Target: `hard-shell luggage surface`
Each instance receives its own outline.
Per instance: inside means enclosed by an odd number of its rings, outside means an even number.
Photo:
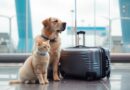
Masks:
[[[105,77],[109,78],[110,76],[110,57],[109,50],[105,49],[101,47],[88,47],[82,46],[84,47],[78,46],[77,47],[73,47],[67,48],[62,50],[61,54],[60,63],[61,63],[60,68],[61,75],[65,78],[68,77],[76,77],[83,78],[89,80],[93,80],[100,79]]]
[[[61,64],[60,71],[63,77],[71,76],[85,78],[89,80],[89,79],[94,80],[92,79],[97,79],[104,78],[106,75],[109,79],[110,73],[110,60],[109,51],[105,50],[101,48],[95,48],[97,47],[93,48],[95,47],[91,48],[93,47],[89,48],[69,48],[62,50],[61,59]]]

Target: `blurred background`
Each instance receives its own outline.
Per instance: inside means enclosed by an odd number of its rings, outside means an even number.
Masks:
[[[108,48],[111,52],[112,53],[129,53],[130,51],[130,19],[130,1],[128,0],[0,0],[0,53],[31,53],[33,45],[34,39],[37,35],[41,33],[41,28],[42,30],[43,26],[41,22],[46,18],[51,17],[56,17],[62,20],[63,21],[67,22],[67,26],[65,32],[61,33],[62,43],[62,48],[75,46],[75,30],[79,31],[82,30],[86,32],[86,46],[101,46],[105,48]],[[82,41],[82,37],[78,38],[77,38],[81,43]]]

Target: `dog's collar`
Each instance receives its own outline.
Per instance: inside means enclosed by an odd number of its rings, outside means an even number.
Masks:
[[[52,39],[50,39],[47,37],[43,35],[41,35],[41,37],[47,40],[50,40],[50,42],[55,42],[56,40],[56,38]]]
[[[43,56],[45,56],[49,53],[47,52],[46,52],[38,51],[37,54]]]

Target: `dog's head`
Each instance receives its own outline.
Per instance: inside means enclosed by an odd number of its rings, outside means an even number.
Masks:
[[[65,30],[66,26],[66,23],[61,21],[62,20],[60,20],[56,18],[51,17],[49,18],[48,18],[44,20],[43,20],[42,24],[44,25],[44,29],[48,30],[52,32],[58,32],[59,33]]]

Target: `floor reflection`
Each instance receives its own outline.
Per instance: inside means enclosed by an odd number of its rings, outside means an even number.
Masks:
[[[97,81],[90,81],[80,80],[68,79],[64,79],[59,82],[50,81],[50,83],[46,85],[32,84],[21,84],[9,85],[9,80],[16,79],[18,78],[18,71],[20,67],[21,66],[8,66],[10,65],[4,66],[0,66],[0,90],[129,90],[130,86],[129,84],[130,82],[130,64],[112,64],[112,71],[111,76],[109,80],[105,78],[101,80]]]

